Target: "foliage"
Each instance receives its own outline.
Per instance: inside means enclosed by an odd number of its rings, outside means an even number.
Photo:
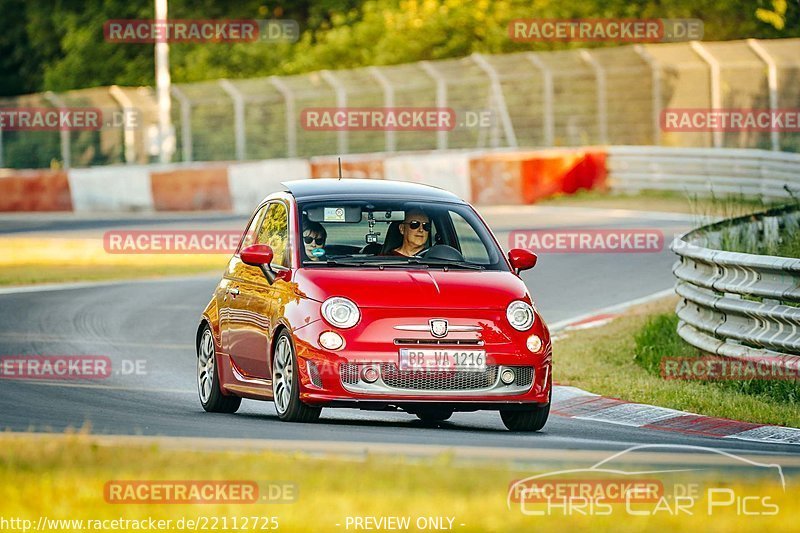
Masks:
[[[300,22],[301,39],[294,44],[240,43],[171,44],[170,49],[173,80],[179,82],[301,73],[317,70],[404,63],[421,60],[459,57],[475,52],[500,53],[518,50],[547,49],[582,46],[587,43],[517,43],[508,38],[508,22],[517,18],[700,18],[705,22],[705,40],[792,37],[800,36],[800,5],[782,0],[674,0],[667,5],[651,0],[588,0],[584,2],[562,2],[555,0],[292,0],[243,0],[233,3],[216,0],[172,0],[169,7],[170,19],[253,19],[286,18]],[[103,41],[103,23],[111,19],[148,19],[153,17],[153,0],[0,0],[0,81],[0,96],[48,90],[58,91],[104,85],[152,85],[154,81],[154,46],[147,44],[116,44]]]

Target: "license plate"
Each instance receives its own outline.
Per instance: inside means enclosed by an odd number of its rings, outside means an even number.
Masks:
[[[400,370],[441,371],[482,371],[486,369],[486,352],[481,350],[450,350],[428,349],[400,349]]]

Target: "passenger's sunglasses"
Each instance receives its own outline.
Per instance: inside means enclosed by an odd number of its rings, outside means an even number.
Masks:
[[[410,229],[415,230],[422,226],[423,231],[429,232],[431,228],[431,222],[426,222],[422,223],[416,220],[412,220],[412,221],[405,223]]]
[[[316,244],[321,246],[325,244],[325,238],[321,237],[304,236],[303,239],[306,245],[307,244],[311,244],[312,242],[316,242]]]

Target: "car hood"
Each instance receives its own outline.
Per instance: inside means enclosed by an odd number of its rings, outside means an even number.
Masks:
[[[296,279],[302,292],[311,299],[322,301],[333,296],[347,297],[361,307],[383,307],[473,309],[505,309],[512,300],[525,298],[527,292],[524,283],[511,272],[491,271],[453,270],[445,272],[439,269],[407,269],[387,268],[383,270],[373,269],[348,270],[343,268],[307,268],[296,271]]]

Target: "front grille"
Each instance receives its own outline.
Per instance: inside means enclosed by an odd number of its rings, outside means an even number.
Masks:
[[[528,386],[532,384],[533,378],[533,367],[512,367],[515,371],[516,376],[515,383],[520,386]]]
[[[308,361],[307,364],[308,365],[309,377],[311,383],[317,387],[322,388],[321,377],[317,366],[313,361]]]
[[[357,384],[359,380],[359,369],[357,364],[351,363],[343,363],[340,367],[340,374],[342,382],[348,384]]]
[[[481,340],[471,339],[395,339],[394,342],[397,345],[401,344],[420,345],[462,345],[481,346],[485,343]]]
[[[394,363],[385,363],[380,365],[383,382],[388,386],[393,388],[411,390],[472,390],[488,388],[494,385],[497,379],[498,366],[487,366],[486,370],[478,372],[466,371],[402,371]]]

